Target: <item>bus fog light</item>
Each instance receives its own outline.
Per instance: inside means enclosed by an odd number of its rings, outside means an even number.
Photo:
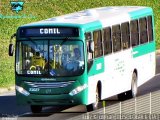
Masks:
[[[20,86],[16,86],[16,90],[22,94],[26,96],[29,96],[30,94],[30,93],[21,87]]]
[[[87,88],[87,85],[85,84],[81,86],[79,86],[71,91],[69,94],[71,96],[73,96],[77,94]]]

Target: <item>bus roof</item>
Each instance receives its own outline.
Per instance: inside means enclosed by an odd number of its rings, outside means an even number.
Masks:
[[[94,8],[81,11],[73,13],[60,16],[55,17],[40,21],[24,25],[25,26],[37,26],[52,25],[65,26],[63,25],[72,26],[83,26],[87,24],[95,23],[97,21],[101,22],[102,25],[105,26],[111,25],[116,23],[117,22],[121,23],[122,22],[127,21],[129,20],[138,18],[142,16],[151,15],[152,13],[152,8],[148,7],[140,6],[109,6],[111,7],[106,7]]]

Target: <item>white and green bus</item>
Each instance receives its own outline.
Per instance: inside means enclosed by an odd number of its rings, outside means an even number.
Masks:
[[[106,7],[89,9],[74,13],[60,16],[21,26],[18,28],[16,33],[11,38],[16,37],[15,66],[16,92],[17,103],[22,105],[29,104],[33,113],[41,112],[43,106],[52,106],[56,105],[60,106],[67,105],[80,105],[78,104],[86,105],[88,111],[95,110],[98,106],[98,102],[115,95],[120,99],[131,97],[135,97],[137,94],[138,86],[143,84],[155,75],[155,46],[154,23],[154,19],[152,8],[148,7],[132,6],[125,6],[119,7]],[[9,46],[9,55],[13,56],[13,45],[12,42]]]

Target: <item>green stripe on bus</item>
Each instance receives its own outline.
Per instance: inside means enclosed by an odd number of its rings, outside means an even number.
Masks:
[[[132,52],[133,54],[133,58],[134,58],[147,54],[155,51],[155,42],[154,41],[149,43],[141,45],[140,45],[136,47],[134,47]]]
[[[92,65],[90,70],[88,74],[90,76],[95,75],[101,73],[105,72],[104,71],[104,65],[105,67],[104,61],[104,57],[99,57],[101,58],[95,58]]]
[[[145,17],[149,15],[152,15],[153,13],[152,8],[146,8],[138,10],[131,12],[129,12],[130,16],[132,20],[137,19],[139,19],[141,17]]]
[[[84,24],[83,23],[81,27],[85,30],[85,32],[93,31],[97,30],[102,29],[102,23],[101,22],[97,20],[97,21],[92,22]],[[96,28],[96,29],[95,30],[95,28]]]

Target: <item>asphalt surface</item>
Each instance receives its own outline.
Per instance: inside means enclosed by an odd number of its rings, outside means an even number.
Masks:
[[[0,118],[17,118],[17,117],[21,119],[39,119],[37,120],[43,119],[62,120],[66,119],[82,114],[86,112],[86,107],[81,105],[72,107],[71,106],[55,107],[44,107],[42,113],[38,114],[32,114],[29,106],[17,106],[16,103],[15,92],[13,91],[11,92],[5,93],[0,95]],[[159,90],[160,90],[160,55],[158,55],[157,58],[156,74],[155,77],[150,80],[149,81],[138,88],[138,96],[139,96],[152,92]],[[114,104],[118,103],[119,101],[116,100],[116,96],[112,98],[111,97],[108,101],[107,99],[106,102],[108,106]]]

